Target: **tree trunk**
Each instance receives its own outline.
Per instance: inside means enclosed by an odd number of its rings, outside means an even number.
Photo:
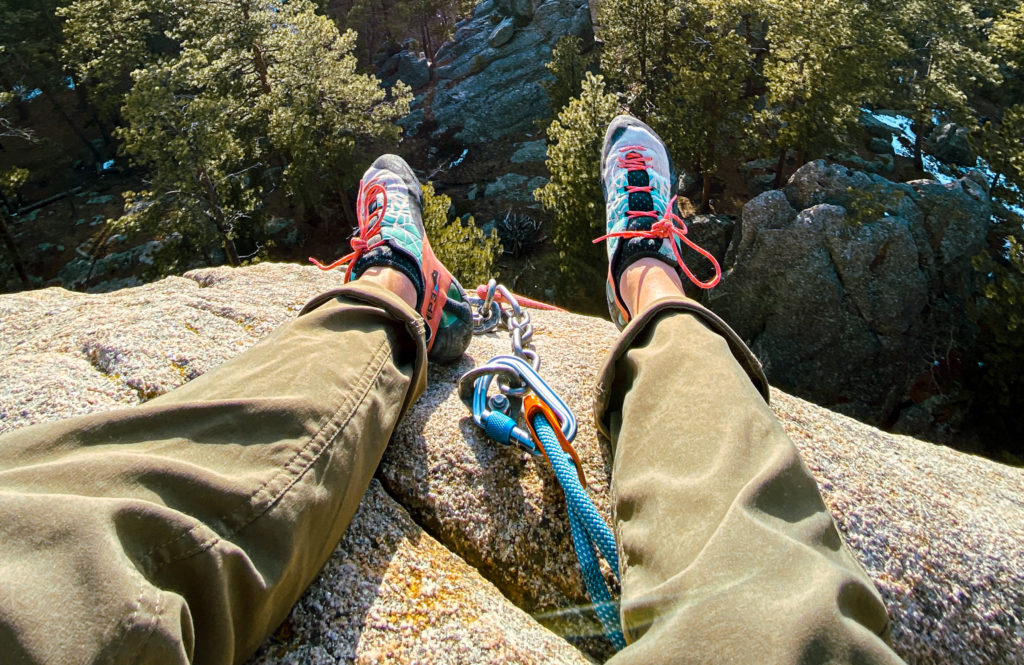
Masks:
[[[423,39],[424,55],[429,62],[433,62],[434,55],[429,33],[429,25],[425,16],[422,23],[422,33]]]
[[[7,213],[0,209],[0,235],[2,235],[6,246],[11,257],[13,265],[25,289],[27,290],[32,288],[32,283],[7,223]]]
[[[221,226],[223,219],[218,220],[218,228],[222,235],[222,245],[228,260],[230,267],[238,267],[240,264],[239,256],[234,241],[229,235],[225,226]]]
[[[110,130],[110,129],[103,120],[98,112],[94,111],[94,120],[101,134],[105,145],[109,147],[114,144],[114,139]]]
[[[269,94],[271,91],[268,78],[268,68],[260,46],[257,41],[254,40],[251,46],[252,59],[254,68],[260,82],[260,86],[262,94]],[[242,9],[242,17],[244,21],[249,21],[250,15],[248,4],[243,4]]]
[[[709,213],[710,209],[711,177],[709,173],[705,172],[702,175],[702,187],[700,212],[703,214]]]
[[[775,178],[773,184],[773,189],[779,189],[783,186],[785,162],[787,153],[787,149],[783,148],[780,152],[776,168]]]
[[[259,45],[254,42],[252,46],[253,62],[259,78],[261,90],[263,94],[269,94],[271,90],[268,77],[268,68]]]
[[[357,226],[357,220],[354,213],[354,207],[345,190],[344,186],[339,183],[338,190],[341,203],[342,214],[347,226],[354,228]]]
[[[200,167],[199,172],[205,191],[205,197],[214,218],[215,225],[222,238],[222,245],[229,263],[230,267],[238,267],[240,262],[234,242],[230,235],[230,226],[221,208],[215,186],[204,167]]]

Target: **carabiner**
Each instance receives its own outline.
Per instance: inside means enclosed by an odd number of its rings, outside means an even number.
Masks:
[[[512,388],[528,388],[556,414],[562,434],[570,443],[577,433],[577,421],[571,410],[540,376],[528,362],[517,356],[495,356],[486,364],[465,373],[459,380],[459,393],[462,400],[472,411],[474,422],[488,433],[489,437],[505,445],[513,444],[535,455],[541,454],[529,432],[516,424],[510,416],[487,407],[487,392],[495,377],[500,376],[507,379],[508,385],[517,384]]]

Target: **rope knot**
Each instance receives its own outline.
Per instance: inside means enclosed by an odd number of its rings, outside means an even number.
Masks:
[[[667,216],[662,218],[653,224],[650,230],[650,237],[655,238],[668,238],[674,236],[677,228],[670,217]],[[680,232],[685,233],[686,229],[684,224]]]
[[[627,230],[610,233],[595,239],[594,243],[600,242],[610,238],[629,239],[633,238],[668,239],[675,259],[678,266],[693,284],[703,289],[709,289],[718,284],[721,279],[721,268],[715,257],[687,237],[687,226],[679,216],[673,212],[676,200],[674,195],[669,202],[666,213],[647,230]],[[679,243],[675,241],[677,239],[708,260],[714,268],[715,273],[714,277],[707,281],[702,281],[691,272],[680,253]],[[651,216],[657,218],[657,212],[641,212],[629,210],[626,215],[630,218],[641,216]]]

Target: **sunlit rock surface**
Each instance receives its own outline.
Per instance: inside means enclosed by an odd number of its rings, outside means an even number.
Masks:
[[[536,617],[596,655],[605,653],[598,638],[585,639],[591,624],[562,611],[585,602],[555,479],[540,461],[494,446],[473,426],[455,392],[454,379],[467,368],[509,348],[507,334],[495,333],[475,339],[466,358],[452,367],[430,369],[431,387],[401,424],[355,520],[317,581],[252,661],[263,664],[348,662],[519,663],[587,662],[570,643],[546,629]],[[893,436],[777,391],[773,407],[811,468],[843,535],[880,590],[891,613],[895,649],[911,663],[1014,663],[1024,651],[1024,471],[905,437]],[[141,287],[96,296],[53,289],[0,296],[0,430],[136,403],[171,389],[248,348],[276,326],[292,319],[308,298],[339,283],[339,276],[296,265],[263,264],[243,269],[204,269]],[[608,516],[608,446],[597,437],[590,413],[591,391],[601,359],[618,335],[610,322],[576,315],[533,311],[543,374],[581,419],[577,443],[598,508]]]

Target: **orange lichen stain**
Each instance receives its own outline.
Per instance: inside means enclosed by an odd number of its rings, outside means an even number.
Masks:
[[[178,374],[180,378],[180,384],[186,383],[189,379],[186,366],[180,363],[172,361],[171,366]]]
[[[395,559],[431,561],[429,567],[411,566],[405,569],[388,572],[389,581],[408,601],[390,619],[405,631],[418,634],[430,627],[437,627],[440,618],[457,613],[461,623],[477,622],[480,618],[474,610],[472,587],[466,580],[474,572],[469,567],[452,558],[451,553],[433,541],[421,541],[415,546],[406,540],[398,548],[411,550],[407,557],[395,557]]]

